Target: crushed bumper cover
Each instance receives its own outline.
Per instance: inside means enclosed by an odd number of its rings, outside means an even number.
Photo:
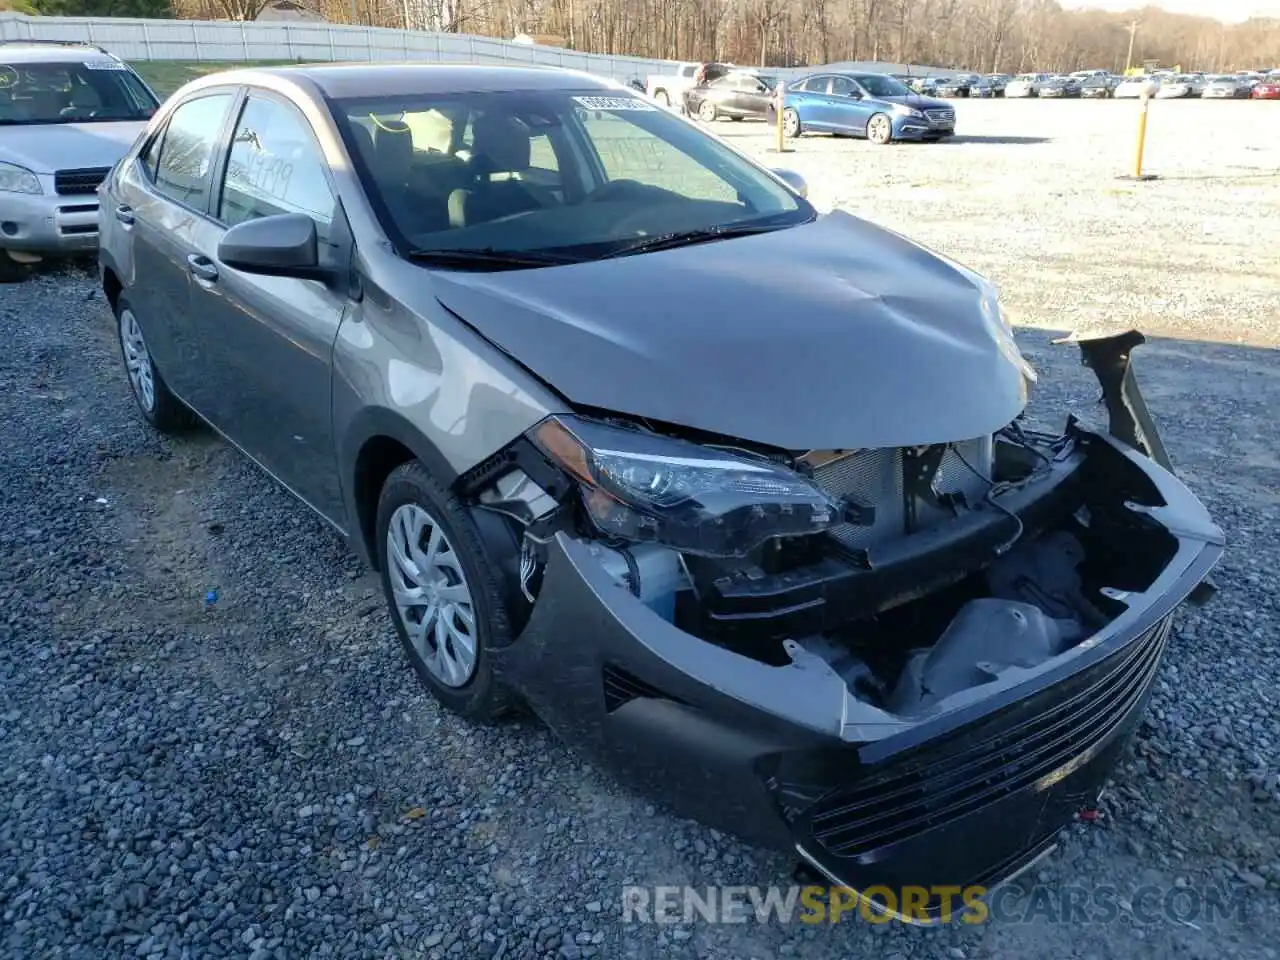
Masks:
[[[1045,854],[1064,825],[1093,801],[1142,716],[1168,638],[1173,611],[1200,585],[1223,551],[1224,537],[1201,504],[1174,475],[1129,445],[1098,433],[1087,434],[1142,468],[1164,502],[1160,507],[1133,506],[1170,531],[1178,545],[1157,579],[1106,626],[1072,650],[1015,678],[972,690],[924,718],[901,718],[862,703],[823,659],[788,641],[789,664],[770,666],[690,636],[657,615],[612,579],[583,542],[563,533],[551,539],[540,593],[524,631],[511,645],[492,651],[496,673],[524,694],[532,708],[565,741],[645,794],[665,802],[678,813],[775,849],[793,851],[834,882],[862,891],[871,886],[993,886]]]

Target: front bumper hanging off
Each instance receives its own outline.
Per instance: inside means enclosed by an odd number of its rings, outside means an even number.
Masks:
[[[550,541],[540,592],[524,631],[511,645],[492,651],[495,671],[519,690],[551,728],[583,753],[682,814],[764,845],[794,852],[835,883],[861,891],[878,884],[890,887],[994,886],[1044,854],[1077,811],[1092,803],[1143,714],[1168,639],[1173,611],[1202,582],[1223,551],[1223,536],[1199,501],[1148,453],[1167,460],[1128,367],[1132,338],[1092,339],[1084,355],[1099,375],[1118,439],[1081,431],[1144,470],[1164,505],[1140,508],[1177,538],[1171,558],[1149,588],[1130,598],[1128,609],[1066,654],[941,713],[904,719],[861,702],[826,661],[790,640],[784,645],[791,662],[776,667],[692,637],[648,608],[607,574],[586,542],[561,532]]]

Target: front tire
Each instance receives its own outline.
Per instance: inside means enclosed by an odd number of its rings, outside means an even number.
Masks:
[[[868,120],[867,129],[867,139],[879,145],[888,144],[892,139],[892,124],[890,118],[885,114],[879,113],[874,115]]]
[[[415,460],[397,467],[387,478],[379,499],[377,514],[377,547],[385,598],[407,657],[422,683],[444,707],[473,721],[490,722],[511,711],[517,702],[513,693],[494,678],[488,650],[511,642],[512,631],[499,586],[499,572],[490,564],[474,521],[462,502]]]
[[[670,107],[670,98],[665,90],[657,90],[654,95],[654,100],[661,105],[665,107]]]
[[[127,298],[122,296],[117,299],[114,311],[117,321],[118,340],[131,390],[139,411],[151,426],[161,433],[169,435],[185,432],[195,424],[195,418],[191,411],[172,393],[154,365],[142,328]]]
[[[790,139],[794,139],[799,137],[803,131],[801,121],[797,111],[794,108],[786,107],[783,113],[783,128],[784,136]]]
[[[709,100],[703,100],[698,109],[697,114],[700,120],[707,123],[711,123],[718,119],[718,111],[715,103]]]

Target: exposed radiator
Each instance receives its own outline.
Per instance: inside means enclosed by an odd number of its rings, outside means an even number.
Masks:
[[[864,548],[903,536],[907,531],[907,512],[903,494],[903,452],[901,447],[858,451],[822,465],[814,470],[814,479],[829,493],[842,497],[852,495],[876,508],[874,523],[869,526],[845,524],[830,531],[842,544],[851,548]],[[989,489],[993,458],[993,439],[989,436],[951,444],[943,455],[936,476],[935,487],[940,492],[961,492],[969,504],[977,504]],[[916,505],[917,531],[938,525],[953,517],[952,512],[918,499]]]

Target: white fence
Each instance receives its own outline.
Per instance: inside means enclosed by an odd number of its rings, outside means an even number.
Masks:
[[[35,17],[0,11],[0,40],[80,41],[99,45],[126,60],[233,61],[413,61],[537,64],[575,69],[623,81],[671,71],[675,64],[669,61],[578,52],[554,47],[518,44],[486,37],[359,26],[300,23],[211,21],[111,18]],[[889,73],[946,74],[953,71],[876,62],[831,64],[843,69]],[[785,80],[814,68],[768,70]]]
[[[539,64],[581,70],[625,81],[668,70],[673,65],[667,61],[584,53],[552,47],[518,44],[485,37],[346,25],[110,18],[34,17],[0,12],[0,40],[30,39],[87,42],[97,44],[126,60],[237,61],[423,61],[483,63]]]

